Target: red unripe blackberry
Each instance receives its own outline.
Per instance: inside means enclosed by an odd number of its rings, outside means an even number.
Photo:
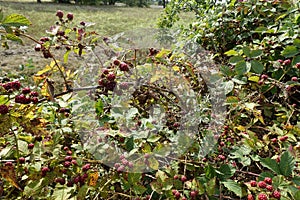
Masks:
[[[19,160],[20,165],[21,164],[25,163],[25,158],[24,157],[20,157]]]
[[[63,18],[64,13],[62,12],[64,11],[59,10],[56,12],[56,16],[60,18]]]
[[[117,172],[123,172],[125,169],[126,168],[122,165],[121,165],[117,168]]]
[[[182,176],[181,177],[181,181],[183,182],[187,181],[187,177],[184,175]]]
[[[258,83],[258,85],[263,85],[264,83],[264,81],[263,80],[259,80]]]
[[[4,114],[3,115],[8,113],[9,111],[9,110],[8,106],[3,104],[4,105],[0,105],[0,114]]]
[[[67,153],[67,155],[72,155],[72,151],[70,150],[68,150]]]
[[[133,168],[134,166],[133,162],[129,162],[128,165],[129,168]]]
[[[43,172],[41,173],[46,173],[50,171],[51,170],[47,167],[42,167],[41,171]]]
[[[284,65],[289,65],[291,62],[291,60],[289,59],[285,60],[283,62]]]
[[[258,182],[258,187],[262,188],[266,188],[267,184],[265,183],[267,182],[261,181]]]
[[[67,15],[67,19],[71,21],[72,21],[74,17],[72,13],[68,13]]]
[[[296,63],[295,65],[299,70],[300,68],[300,63]]]
[[[13,166],[13,163],[9,161],[8,160],[5,164],[5,166]]]
[[[257,186],[257,182],[254,180],[252,180],[251,179],[250,184],[252,187],[256,187]]]
[[[82,168],[83,171],[85,171],[89,170],[91,165],[88,163],[89,164],[85,164]]]
[[[68,151],[69,149],[66,145],[63,149],[64,151]]]
[[[297,82],[298,80],[298,78],[296,77],[292,77],[291,80]]]
[[[64,163],[64,167],[66,167],[67,168],[71,166],[71,162],[69,161],[65,161]]]
[[[282,64],[284,62],[282,61],[284,60],[281,59],[277,60],[277,61]]]
[[[247,199],[248,200],[254,200],[254,196],[252,194],[248,194]]]
[[[190,194],[191,197],[194,198],[197,196],[197,192],[195,191],[191,191]]]
[[[187,198],[186,197],[182,197],[181,200],[187,200]]]
[[[277,142],[277,138],[273,138],[272,137],[271,142],[276,143]]]
[[[76,160],[71,160],[71,162],[73,165],[77,165],[78,164]]]
[[[266,194],[262,193],[261,192],[258,196],[258,200],[268,200],[268,198]]]
[[[272,196],[276,199],[280,199],[281,197],[281,193],[279,191],[275,190],[272,194]]]
[[[66,161],[72,161],[72,156],[67,156],[63,159]]]
[[[261,77],[263,79],[267,79],[268,77],[268,75],[264,74],[262,74]]]
[[[124,166],[127,166],[129,162],[128,160],[124,159],[121,160],[121,161]]]
[[[178,175],[174,175],[173,179],[175,180],[179,179],[179,176]]]
[[[33,149],[34,148],[34,144],[33,143],[29,143],[28,145],[28,149]]]
[[[181,196],[181,195],[179,191],[176,191],[174,195],[175,197],[175,198],[179,199]]]
[[[120,168],[120,163],[115,163],[114,166],[117,170],[119,166]]]
[[[279,138],[280,142],[281,140],[282,142],[287,140],[288,138],[288,136],[283,136]]]
[[[266,177],[264,178],[264,182],[266,182],[266,183],[271,185],[272,183],[272,178],[268,177]]]
[[[267,184],[266,189],[271,192],[272,190],[273,192],[273,186],[272,185],[268,185]]]
[[[218,155],[218,158],[223,161],[227,158],[223,155]]]
[[[145,159],[149,159],[150,158],[150,154],[146,153],[144,156]]]
[[[174,128],[176,128],[180,127],[180,123],[179,122],[175,122],[173,125]]]

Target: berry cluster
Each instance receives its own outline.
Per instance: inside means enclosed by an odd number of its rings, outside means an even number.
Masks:
[[[98,82],[99,86],[104,89],[104,92],[113,91],[116,86],[117,82],[115,81],[116,77],[116,74],[112,71],[109,69],[106,68],[102,70],[102,73]]]
[[[31,91],[31,89],[27,87],[22,89],[22,94],[16,95],[15,98],[15,102],[18,103],[23,104],[27,104],[32,103],[37,104],[39,100],[38,97],[39,94],[35,91]]]
[[[11,92],[16,91],[20,89],[21,88],[21,84],[20,81],[16,80],[17,81],[14,81],[2,83],[0,85],[1,86],[9,93],[13,93]]]
[[[127,63],[123,62],[120,61],[116,59],[116,60],[113,61],[113,64],[118,67],[119,67],[120,71],[128,72],[129,70],[129,65]]]
[[[115,163],[114,166],[117,171],[118,172],[120,173],[127,169],[131,169],[135,166],[134,165],[131,161],[128,161],[124,155],[121,155],[120,158],[120,163]]]
[[[250,182],[250,186],[253,187],[257,187],[264,191],[264,192],[259,193],[258,198],[258,200],[268,200],[268,197],[272,197],[276,199],[280,199],[281,197],[281,195],[279,191],[274,189],[272,185],[272,178],[268,177],[265,177],[263,181],[256,182],[255,180],[251,180]],[[249,194],[247,198],[249,200],[254,200],[254,196],[251,194]]]

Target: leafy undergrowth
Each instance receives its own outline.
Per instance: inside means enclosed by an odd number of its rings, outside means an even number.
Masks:
[[[189,29],[184,29],[182,35],[191,40],[195,40],[208,51],[198,56],[205,65],[215,66],[206,54],[209,50],[220,68],[216,73],[206,74],[204,68],[199,68],[194,60],[176,49],[123,49],[111,38],[102,37],[92,30],[89,23],[75,21],[73,14],[67,15],[61,11],[56,12],[59,22],[43,37],[37,40],[20,28],[30,25],[30,21],[22,15],[14,14],[1,18],[0,31],[4,46],[7,39],[20,42],[23,37],[28,38],[36,44],[35,50],[51,62],[45,68],[35,73],[32,84],[28,85],[22,76],[1,77],[0,115],[1,173],[0,195],[5,199],[250,199],[289,199],[296,200],[300,198],[299,155],[300,126],[299,121],[299,69],[300,65],[299,44],[299,5],[286,1],[233,1],[225,7],[218,4],[212,7],[204,3],[173,1],[166,10],[166,16],[162,21],[162,25],[169,26],[177,19],[175,14],[181,10],[196,11],[196,20]],[[64,64],[72,53],[83,59],[87,57],[86,67],[71,70]],[[98,62],[97,67],[88,64],[94,49],[102,49],[101,54],[94,55]],[[64,57],[59,61],[54,52],[58,48],[65,49]],[[222,95],[215,95],[221,92],[226,94],[222,102]]]

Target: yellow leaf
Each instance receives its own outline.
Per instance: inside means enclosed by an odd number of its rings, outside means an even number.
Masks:
[[[9,183],[18,189],[22,191],[22,190],[17,182],[15,171],[13,166],[4,166],[0,168],[0,173],[2,177],[6,179]]]
[[[96,186],[99,176],[98,172],[93,172],[89,174],[89,186]]]
[[[179,72],[180,70],[181,69],[177,66],[174,66],[172,67],[174,71]]]

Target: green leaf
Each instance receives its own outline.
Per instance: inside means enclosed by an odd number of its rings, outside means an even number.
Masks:
[[[262,55],[263,53],[263,51],[259,49],[255,50],[251,50],[250,53],[250,58],[256,58]]]
[[[246,56],[250,58],[251,56],[251,51],[249,47],[243,47],[243,52]]]
[[[299,52],[299,51],[296,46],[287,46],[281,53],[281,55],[287,58],[290,57],[292,57],[298,54]]]
[[[229,59],[229,63],[234,64],[235,64],[241,61],[244,61],[244,58],[241,56],[234,56]]]
[[[222,182],[223,185],[230,191],[234,192],[237,196],[242,197],[243,193],[242,195],[242,187],[236,182],[232,180],[227,180],[226,182]]]
[[[244,75],[248,70],[247,71],[247,66],[245,61],[241,61],[237,63],[235,67],[235,69],[234,69],[238,76],[239,75]]]
[[[0,9],[0,22],[1,22],[4,16],[3,13],[2,9]]]
[[[97,99],[99,100],[95,103],[95,107],[96,113],[99,117],[100,116],[102,115],[104,111],[103,110],[104,106],[102,101],[100,100],[102,99]]]
[[[31,23],[25,16],[18,14],[12,14],[8,16],[2,21],[2,25],[5,26],[14,26],[18,27],[23,26],[27,26],[31,25]]]
[[[230,80],[229,81],[223,82],[224,92],[225,90],[225,95],[229,94],[233,89],[234,87],[234,82]]]
[[[209,164],[206,168],[205,166],[205,176],[209,179],[210,179],[216,176],[216,173],[214,168],[210,165]]]
[[[294,194],[294,198],[295,200],[300,199],[300,191],[298,191]]]
[[[219,178],[222,180],[228,179],[229,178],[233,176],[236,170],[232,166],[227,164],[223,164],[218,170],[216,170],[217,173]]]
[[[149,167],[154,170],[158,170],[159,168],[159,163],[156,158],[155,160],[155,157],[151,157],[148,159],[149,163]]]
[[[260,161],[263,166],[278,174],[281,174],[280,169],[276,161],[270,158],[260,158]]]
[[[300,48],[300,39],[299,38],[295,38],[297,39],[294,39],[293,43],[296,47]]]
[[[300,63],[300,56],[295,56],[297,57],[294,57],[292,61],[292,65],[294,65],[298,63]]]
[[[6,34],[6,38],[9,40],[16,42],[18,42],[18,43],[23,45],[23,42],[21,38],[13,34]]]
[[[264,71],[264,67],[263,64],[256,60],[251,60],[250,64],[251,62],[251,70],[256,73],[259,74],[260,74]]]
[[[125,147],[127,151],[132,151],[130,150],[134,149],[134,139],[135,138],[131,137],[126,140]]]
[[[82,186],[81,186],[76,197],[77,197],[76,200],[84,200],[86,196],[88,190],[88,186],[86,184]],[[68,199],[71,194],[71,191],[66,191],[65,189],[64,193],[65,195],[70,194],[67,196],[62,196],[65,197],[60,199]],[[68,192],[67,194],[65,193]]]
[[[132,187],[135,194],[140,195],[144,193],[147,189],[147,188],[141,185],[135,185]]]
[[[216,182],[216,178],[215,177],[211,179],[210,179],[208,183],[207,184],[206,190],[207,190],[208,195],[212,196],[213,195],[215,194]]]
[[[63,57],[64,59],[64,63],[68,63],[68,58],[71,51],[72,50],[69,50],[65,52]]]
[[[136,185],[140,180],[142,176],[142,174],[140,173],[128,173],[128,182],[132,185]]]
[[[283,153],[280,160],[279,164],[279,168],[282,175],[286,176],[290,176],[292,173],[295,165],[295,161],[291,154],[287,151]]]

